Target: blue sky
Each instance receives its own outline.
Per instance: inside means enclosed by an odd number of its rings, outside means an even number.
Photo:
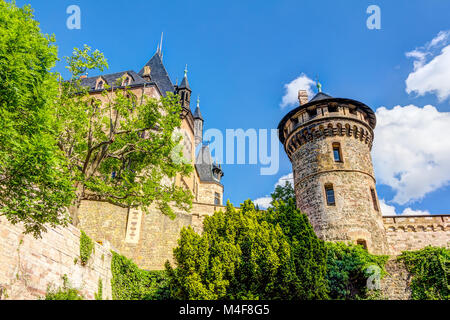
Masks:
[[[433,213],[450,213],[450,166],[450,147],[448,143],[433,148],[437,141],[448,139],[450,102],[445,86],[450,87],[450,66],[442,53],[448,43],[447,35],[436,45],[431,43],[440,33],[450,29],[448,14],[450,7],[449,1],[220,1],[134,1],[18,0],[17,5],[31,4],[44,33],[55,33],[60,57],[71,54],[72,48],[86,44],[103,52],[108,59],[111,73],[130,69],[138,71],[154,53],[161,34],[164,31],[164,62],[173,82],[182,78],[185,64],[189,67],[188,77],[194,96],[201,95],[201,106],[206,128],[231,129],[244,128],[267,129],[276,128],[280,120],[294,105],[281,109],[280,103],[285,91],[284,85],[303,75],[311,79],[318,75],[323,86],[323,91],[333,96],[350,98],[362,101],[374,109],[384,106],[388,110],[380,113],[385,125],[379,135],[380,139],[374,156],[375,168],[385,163],[389,170],[376,171],[378,193],[390,209],[400,213],[406,210],[421,210]],[[254,199],[270,195],[279,178],[292,172],[291,165],[280,144],[280,168],[278,174],[271,176],[260,176],[260,165],[224,165],[225,199],[229,198],[235,205],[249,198]],[[75,4],[81,8],[81,30],[69,30],[66,26],[66,7]],[[381,30],[370,30],[366,27],[367,7],[373,3],[381,8]],[[403,149],[408,161],[403,171],[398,163],[388,156],[393,149],[399,158]],[[437,81],[429,71],[432,67],[446,70]],[[433,119],[437,125],[422,125],[421,119]],[[58,63],[57,70],[64,73],[64,63]],[[391,110],[396,105],[414,107]],[[406,79],[412,74],[408,93]],[[436,109],[424,109],[424,105],[433,105]],[[401,122],[389,121],[398,117]],[[421,53],[407,56],[407,52]],[[419,140],[417,150],[412,147]]]

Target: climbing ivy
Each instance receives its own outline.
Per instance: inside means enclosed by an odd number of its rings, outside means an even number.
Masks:
[[[112,296],[114,300],[158,300],[169,299],[169,294],[168,283],[165,271],[148,271],[140,269],[135,263],[121,255],[117,254],[116,252],[112,252],[113,255],[111,263],[112,277],[111,283],[112,291]]]
[[[90,257],[90,256],[94,249],[94,242],[88,237],[84,231],[81,231],[80,242],[80,257],[81,263],[84,267],[86,265]]]
[[[429,246],[416,251],[403,252],[397,259],[403,262],[408,271],[412,274],[413,277],[411,283],[412,295],[412,299],[419,300],[450,300],[450,286],[449,282],[450,262],[450,249]]]
[[[362,299],[373,298],[375,294],[367,291],[367,280],[370,275],[367,271],[369,267],[374,265],[380,268],[380,277],[386,275],[385,265],[389,257],[382,255],[379,256],[370,254],[366,249],[359,245],[346,244],[342,243],[330,243],[326,243],[327,251],[327,273],[326,277],[328,282],[329,296],[332,299]]]
[[[63,280],[63,286],[56,289],[52,289],[49,285],[47,288],[47,292],[45,296],[45,300],[82,300],[84,299],[80,292],[76,289],[71,287],[68,278],[66,274],[64,274],[62,278]]]
[[[99,278],[98,283],[98,292],[94,294],[95,298],[95,300],[103,300],[103,287],[102,280],[103,279]]]

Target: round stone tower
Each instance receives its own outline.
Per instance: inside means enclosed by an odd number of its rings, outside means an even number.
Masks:
[[[321,92],[308,102],[306,91],[299,91],[300,106],[289,112],[281,121],[278,127],[280,140],[292,163],[297,206],[302,212],[306,213],[317,235],[324,240],[351,242],[363,245],[373,254],[388,254],[387,241],[375,185],[374,173],[370,153],[374,136],[373,131],[376,125],[376,118],[374,113],[367,105],[351,99],[335,98]]]

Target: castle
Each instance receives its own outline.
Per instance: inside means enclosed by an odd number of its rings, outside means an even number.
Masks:
[[[203,133],[204,121],[198,100],[194,112],[191,111],[190,103],[192,91],[187,76],[187,66],[180,84],[173,84],[163,63],[163,55],[159,46],[157,51],[138,73],[131,70],[81,79],[81,85],[88,88],[90,96],[101,101],[105,99],[102,95],[106,83],[114,89],[127,86],[130,92],[140,99],[142,95],[158,99],[170,92],[179,95],[182,109],[181,114],[182,121],[180,130],[183,136],[183,152],[184,158],[188,159],[194,168],[194,172],[185,178],[179,175],[171,182],[190,191],[194,197],[192,210],[188,213],[175,208],[177,217],[173,220],[164,215],[156,207],[151,207],[149,214],[145,214],[142,210],[117,206],[106,202],[89,200],[82,200],[79,211],[79,228],[83,230],[98,243],[108,242],[114,249],[135,261],[139,266],[145,269],[163,269],[165,261],[172,259],[172,249],[176,247],[179,233],[182,227],[190,225],[197,231],[201,232],[203,216],[210,215],[222,208],[224,188],[220,180],[224,174],[221,165],[214,163],[208,144],[203,144]]]
[[[82,201],[79,210],[79,229],[71,225],[52,227],[39,240],[24,234],[21,226],[9,223],[5,217],[0,216],[0,299],[35,299],[44,295],[49,284],[61,284],[61,275],[69,275],[72,283],[87,299],[94,299],[100,281],[105,285],[103,292],[106,299],[111,298],[111,249],[133,260],[140,268],[148,270],[162,270],[166,260],[173,261],[172,251],[176,246],[182,227],[190,226],[197,232],[202,232],[204,218],[223,208],[222,167],[213,162],[208,145],[202,144],[204,122],[198,101],[193,113],[190,107],[191,91],[186,70],[181,85],[173,84],[163,64],[162,53],[160,48],[138,73],[131,70],[82,79],[82,84],[88,88],[91,96],[102,101],[106,83],[116,88],[127,87],[138,98],[146,96],[158,99],[171,92],[179,95],[182,108],[183,153],[195,169],[189,177],[177,176],[172,182],[191,191],[194,196],[193,209],[188,213],[175,208],[176,217],[174,221],[152,206],[147,214],[139,209],[118,206],[104,201],[88,199]],[[377,119],[370,107],[358,101],[332,97],[320,91],[309,101],[306,91],[299,91],[299,106],[288,113],[279,124],[279,138],[293,166],[294,184],[298,208],[307,215],[318,236],[324,240],[353,242],[365,246],[371,253],[396,255],[406,250],[418,250],[428,245],[450,247],[450,215],[409,216],[382,216],[376,190],[376,184],[370,153]],[[395,269],[385,282],[389,298],[407,299],[408,275]],[[77,262],[80,252],[80,229],[85,231],[95,242],[95,249],[88,265],[82,266]]]
[[[278,126],[280,140],[292,164],[297,207],[307,215],[317,235],[324,240],[351,242],[362,245],[374,254],[397,254],[405,250],[415,250],[429,245],[450,247],[450,215],[408,216],[382,216],[376,189],[376,182],[370,153],[374,137],[374,131],[376,124],[376,116],[372,109],[363,103],[355,100],[343,98],[335,98],[322,92],[318,83],[318,93],[309,101],[306,90],[299,90],[299,105],[283,117]]]

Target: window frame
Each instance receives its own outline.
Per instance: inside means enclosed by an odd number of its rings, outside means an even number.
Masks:
[[[342,152],[341,144],[338,142],[333,142],[332,145],[332,150],[334,162],[341,163],[343,163],[344,162]],[[339,160],[336,160],[335,151],[337,151],[338,152]]]
[[[335,193],[333,184],[329,183],[326,183],[324,186],[325,195],[325,199],[327,206],[336,206],[336,195]],[[329,191],[332,191],[333,202],[330,202]]]

